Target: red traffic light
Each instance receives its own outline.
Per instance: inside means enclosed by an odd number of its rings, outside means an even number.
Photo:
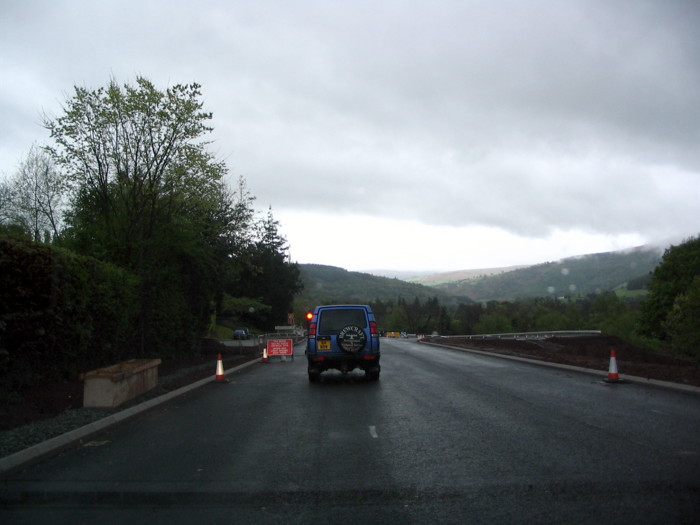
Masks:
[[[307,312],[306,314],[306,318],[307,320],[311,320],[313,317],[313,313],[311,312]]]

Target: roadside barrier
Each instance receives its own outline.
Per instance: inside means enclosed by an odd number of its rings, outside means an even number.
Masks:
[[[439,337],[443,339],[457,338],[462,339],[475,339],[479,340],[484,339],[546,339],[552,337],[574,337],[586,335],[601,335],[603,331],[597,330],[568,330],[566,331],[548,331],[530,332],[508,333],[484,334],[477,334],[440,336],[433,334],[432,336],[426,335],[421,336],[426,338],[435,337]]]
[[[158,383],[158,367],[161,363],[161,359],[134,359],[88,372],[80,377],[84,381],[83,398],[83,407],[113,408],[156,387]]]

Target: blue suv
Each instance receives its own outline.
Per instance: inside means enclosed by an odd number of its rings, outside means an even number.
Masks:
[[[380,343],[376,320],[369,306],[363,305],[328,305],[315,307],[309,323],[306,354],[308,362],[308,374],[310,382],[318,382],[323,371],[335,368],[344,374],[357,368],[364,370],[368,378],[375,381],[379,379],[380,371]]]

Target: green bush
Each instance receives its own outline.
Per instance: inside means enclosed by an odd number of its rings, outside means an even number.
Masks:
[[[79,373],[131,357],[135,322],[138,312],[134,307],[138,281],[127,272],[116,267],[45,245],[0,236],[0,388],[10,391],[43,381],[73,378]]]
[[[474,326],[474,334],[485,334],[510,333],[514,331],[511,321],[505,314],[497,312],[488,313],[481,317],[480,321]]]
[[[700,276],[697,276],[686,291],[677,297],[672,308],[667,317],[665,327],[670,336],[672,346],[676,351],[695,358],[700,358],[700,329],[697,324],[700,317]]]
[[[644,302],[641,309],[639,332],[643,335],[663,341],[670,341],[673,335],[668,332],[668,317],[673,310],[679,296],[686,294],[694,280],[700,275],[700,237],[694,237],[677,246],[672,246],[666,250],[661,263],[654,271],[648,286],[649,293]]]

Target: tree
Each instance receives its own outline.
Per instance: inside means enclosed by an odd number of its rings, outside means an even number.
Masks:
[[[1,219],[3,223],[21,225],[24,230],[30,233],[33,240],[40,241],[52,238],[58,239],[62,226],[61,216],[65,202],[65,188],[62,177],[56,166],[49,155],[42,149],[34,145],[22,161],[16,174],[4,185],[0,199]]]
[[[12,234],[17,235],[23,238],[29,238],[29,233],[23,223],[18,219],[15,208],[15,190],[8,180],[0,180],[0,232],[7,234]]]
[[[396,305],[389,309],[386,316],[382,320],[382,328],[388,331],[408,331],[410,323],[406,311],[406,302],[402,297],[398,297]]]
[[[399,305],[403,310],[406,321],[406,325],[403,331],[407,331],[411,333],[417,333],[425,324],[425,318],[422,306],[418,297],[414,297],[413,303],[409,303],[401,299],[399,301]]]
[[[447,334],[451,333],[452,327],[452,320],[447,308],[445,307],[440,307],[437,326],[437,330],[442,334]]]
[[[460,303],[457,308],[454,317],[458,324],[458,333],[466,335],[474,334],[476,325],[483,314],[484,309],[481,304],[468,304]]]
[[[662,340],[668,340],[670,335],[667,329],[667,318],[676,303],[677,298],[688,291],[696,277],[700,276],[700,237],[694,237],[677,246],[672,246],[666,250],[661,262],[654,271],[648,287],[649,293],[642,305],[640,317],[639,330],[642,335]]]
[[[201,217],[202,209],[215,208],[222,191],[222,178],[226,171],[224,164],[216,162],[205,148],[208,143],[201,138],[212,129],[205,124],[212,114],[203,112],[199,85],[177,85],[163,92],[159,91],[146,79],[138,77],[135,86],[126,85],[122,88],[114,81],[94,91],[76,87],[74,97],[66,101],[64,115],[54,120],[46,119],[44,123],[57,145],[50,149],[56,162],[65,170],[72,193],[73,207],[69,222],[81,251],[98,251],[97,255],[135,269],[142,268],[151,240],[162,236],[162,225],[169,226],[184,218]]]
[[[666,330],[670,337],[673,348],[683,353],[700,359],[700,329],[697,324],[700,317],[700,276],[696,276],[687,290],[677,296],[664,324]]]
[[[475,324],[474,330],[476,334],[488,334],[509,333],[513,332],[513,327],[511,321],[504,313],[498,312],[491,312],[482,316],[480,320]]]
[[[56,144],[49,150],[58,166],[64,170],[72,201],[63,243],[75,251],[117,264],[132,271],[140,281],[141,350],[157,343],[177,351],[189,349],[198,332],[206,326],[226,262],[235,255],[231,232],[239,230],[237,209],[222,180],[227,168],[207,151],[203,136],[212,130],[206,123],[212,115],[203,111],[199,84],[177,85],[160,92],[147,79],[138,76],[135,86],[120,86],[114,81],[94,91],[76,87],[74,96],[66,101],[63,115],[53,120],[47,118],[44,123]]]
[[[253,298],[268,307],[263,311],[257,311],[255,316],[260,326],[270,329],[276,325],[285,323],[288,313],[292,312],[292,304],[294,297],[302,288],[299,266],[289,262],[287,241],[279,232],[279,223],[274,217],[271,209],[268,209],[266,216],[255,224],[255,237],[243,259],[238,279],[230,284],[229,294]]]

